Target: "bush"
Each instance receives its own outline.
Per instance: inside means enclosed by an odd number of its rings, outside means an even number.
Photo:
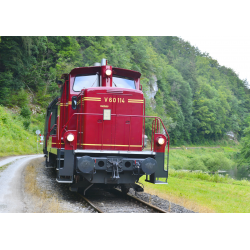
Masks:
[[[28,130],[31,122],[29,121],[31,120],[25,120],[23,123],[24,128],[27,130]]]
[[[37,137],[34,132],[33,134],[26,130],[30,125],[30,121],[28,118],[27,120],[17,115],[12,114],[9,110],[0,106],[0,157],[2,156],[20,154],[30,154],[37,153]],[[39,152],[42,152],[42,148],[39,143]]]
[[[10,100],[10,101],[9,105],[12,106],[20,106],[18,107],[22,108],[28,105],[29,102],[28,97],[29,97],[27,92],[23,89],[20,90],[16,93],[18,94],[13,94]]]
[[[29,119],[31,115],[32,112],[30,110],[28,106],[24,106],[21,110],[20,115],[27,119]]]
[[[216,172],[219,170],[225,170],[232,169],[232,168],[235,164],[232,160],[228,159],[223,153],[219,152],[219,153],[206,154],[201,156],[197,156],[193,158],[189,159],[183,167],[188,170],[194,171],[195,170],[207,171],[212,172]],[[173,166],[176,170],[181,168],[176,168]]]
[[[207,170],[206,166],[205,166],[203,161],[202,161],[201,157],[197,157],[190,159],[187,164],[186,167],[186,169],[194,171],[192,170],[196,170],[207,171]]]
[[[208,171],[212,172],[216,172],[219,170],[227,170],[232,168],[234,164],[233,161],[229,160],[223,153],[219,152],[220,153],[215,153],[211,155],[206,156],[208,155],[202,157],[202,160],[204,164],[208,170]]]

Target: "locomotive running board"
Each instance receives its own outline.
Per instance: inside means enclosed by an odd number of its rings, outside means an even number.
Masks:
[[[166,182],[157,180],[152,184],[169,184]],[[148,180],[144,180],[147,182],[152,183],[152,182]]]
[[[129,151],[107,150],[75,150],[74,153],[92,153],[109,154],[135,154],[139,155],[137,154],[144,155],[155,155],[157,154],[153,151]]]
[[[46,169],[50,169],[55,168],[53,166],[49,165],[50,166],[45,166]]]
[[[73,181],[69,181],[63,180],[64,181],[60,180],[59,181],[56,177],[56,181],[59,183],[73,183]]]
[[[163,181],[156,180],[154,184],[169,184],[167,182],[163,182]]]

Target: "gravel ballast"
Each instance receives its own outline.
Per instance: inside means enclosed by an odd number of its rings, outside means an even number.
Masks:
[[[76,193],[69,191],[69,185],[57,183],[54,169],[46,169],[44,165],[44,161],[41,161],[36,168],[37,172],[37,184],[41,190],[46,191],[47,194],[57,199],[60,205],[62,211],[65,211],[75,213],[89,213],[94,212],[94,209],[89,206],[84,201],[79,201],[79,197]],[[130,189],[129,194],[160,208],[168,212],[173,213],[193,213],[193,211],[189,210],[182,206],[172,203],[167,200],[158,197],[158,196],[147,193],[142,192],[136,192],[132,189]],[[100,209],[108,212],[116,211],[120,213],[124,213],[128,212],[137,213],[143,212],[142,208],[126,210],[122,208],[118,208],[116,204],[117,210],[104,207],[105,202],[98,201],[98,206],[100,203]],[[107,196],[107,192],[105,190],[103,197]],[[86,192],[91,192],[90,190]],[[91,199],[91,196],[88,197]]]
[[[82,201],[76,193],[69,191],[69,184],[61,184],[56,182],[56,174],[54,169],[45,168],[45,158],[36,165],[37,178],[36,176],[37,185],[42,192],[46,192],[47,199],[52,200],[57,202],[59,206],[58,210],[59,212],[82,213],[91,213],[95,210],[89,206],[86,202]],[[40,212],[51,212],[49,206],[44,206],[44,211]],[[53,211],[54,213],[58,211]]]
[[[171,213],[194,213],[194,211],[189,210],[184,207],[171,202],[167,200],[161,198],[156,195],[152,195],[148,193],[140,192],[136,192],[132,189],[130,189],[129,194],[138,198],[144,201],[162,209]]]

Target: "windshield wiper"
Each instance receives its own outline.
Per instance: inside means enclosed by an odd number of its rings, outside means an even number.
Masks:
[[[93,87],[93,86],[97,80],[97,77],[96,80],[94,82],[91,87]]]

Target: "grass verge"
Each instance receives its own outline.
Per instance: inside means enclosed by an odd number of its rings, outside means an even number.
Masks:
[[[2,166],[0,166],[0,172],[1,172],[7,168],[7,167],[13,163],[14,162],[9,162],[11,163],[8,163]]]
[[[70,212],[72,211],[67,211],[62,209],[59,202],[58,198],[49,194],[46,190],[42,190],[38,185],[36,180],[37,176],[36,166],[39,165],[40,161],[38,160],[34,160],[26,167],[25,172],[25,191],[29,194],[31,195],[33,204],[36,204],[34,208],[34,212],[41,213],[61,213]]]
[[[242,181],[237,181],[229,178],[217,177],[210,177],[206,174],[175,171],[171,171],[168,180],[168,185],[158,185],[150,184],[144,181],[144,177],[139,180],[145,186],[145,192],[157,195],[162,198],[163,198],[194,211],[204,213],[208,212],[227,213],[250,213],[250,182],[244,180]]]
[[[23,122],[23,118],[19,115],[14,114],[8,109],[0,106],[0,157],[14,155],[34,154],[38,153],[42,153],[42,146],[39,142],[37,145],[37,137],[34,130],[36,126],[29,130],[24,128]]]

